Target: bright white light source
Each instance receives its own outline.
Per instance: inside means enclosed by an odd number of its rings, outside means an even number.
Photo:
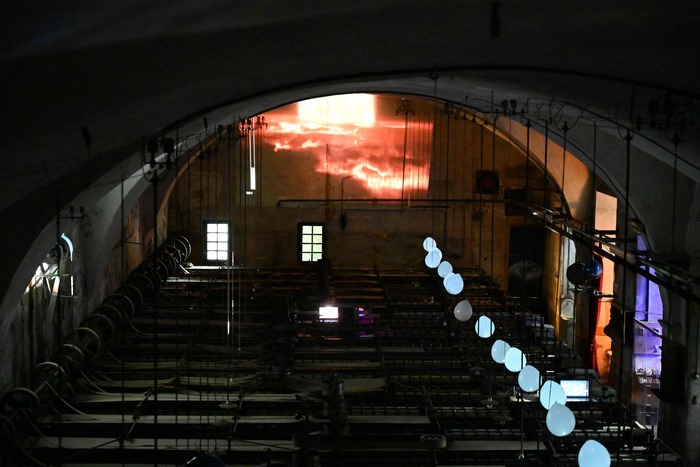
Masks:
[[[611,458],[607,448],[597,441],[593,440],[589,440],[584,443],[579,452],[578,458],[579,466],[584,467],[609,467],[611,464]]]
[[[426,265],[430,268],[437,268],[442,258],[442,253],[440,249],[436,247],[436,248],[428,252],[424,260]]]
[[[559,403],[555,403],[549,410],[546,417],[546,424],[549,430],[553,435],[561,437],[569,435],[575,427],[576,421],[573,412],[567,407]]]
[[[494,361],[503,365],[506,353],[511,349],[511,346],[506,342],[498,338],[493,344],[491,350],[491,355]]]
[[[256,190],[256,171],[254,166],[250,166],[250,190],[252,191]]]
[[[520,388],[525,392],[534,392],[538,390],[540,386],[541,382],[541,376],[539,370],[534,367],[530,365],[526,365],[520,372],[518,376],[518,383]]]
[[[464,286],[464,282],[462,276],[458,273],[450,273],[445,277],[444,282],[444,286],[448,293],[452,295],[457,295],[462,292]]]
[[[482,338],[488,338],[492,336],[495,330],[495,326],[491,319],[486,316],[480,316],[475,325],[475,330],[478,336]]]
[[[439,265],[437,270],[440,277],[445,278],[448,274],[453,272],[453,268],[451,264],[447,261],[442,261]]]
[[[375,121],[375,96],[368,94],[345,94],[316,98],[298,102],[298,116],[300,120],[306,123],[313,123],[323,125],[344,125],[346,124],[367,127],[373,126]]]
[[[65,233],[64,232],[61,236],[61,240],[62,238],[67,245],[69,250],[70,261],[71,260],[73,260],[74,246],[71,240],[67,237]]]
[[[505,365],[508,370],[515,373],[519,372],[523,369],[527,362],[526,357],[521,350],[515,347],[511,347],[505,355],[504,362]]]
[[[549,380],[545,382],[540,390],[540,402],[543,407],[548,410],[556,403],[563,405],[565,405],[567,400],[565,392],[559,383]]]
[[[336,306],[323,306],[319,308],[319,319],[324,320],[337,320],[339,316],[338,307]]]
[[[423,247],[425,251],[429,252],[433,250],[438,247],[437,246],[436,241],[431,237],[426,237],[423,242]]]

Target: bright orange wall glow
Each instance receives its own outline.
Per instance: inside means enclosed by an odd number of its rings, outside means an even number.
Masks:
[[[312,99],[271,111],[265,114],[269,126],[265,135],[266,143],[270,144],[277,155],[301,154],[317,159],[314,165],[317,172],[339,177],[354,175],[359,183],[352,184],[354,191],[348,192],[348,197],[374,197],[399,198],[403,190],[405,198],[419,197],[427,192],[429,182],[433,124],[429,123],[413,124],[413,118],[409,118],[407,126],[405,115],[396,114],[397,98],[384,98],[383,106],[378,105],[378,96],[364,94],[351,94]],[[357,192],[357,185],[364,187],[365,193]]]
[[[308,124],[329,125],[349,125],[369,127],[373,126],[375,122],[375,96],[368,94],[347,94],[343,95],[329,96],[302,101],[297,104],[299,120]]]

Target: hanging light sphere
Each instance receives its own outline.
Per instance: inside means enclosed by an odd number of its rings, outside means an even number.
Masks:
[[[611,464],[611,458],[609,453],[605,446],[594,440],[589,440],[584,443],[579,452],[578,461],[580,467],[609,467]]]
[[[539,370],[533,366],[529,365],[525,365],[518,375],[518,384],[522,391],[527,392],[534,392],[538,390],[540,386],[541,382],[541,378]]]
[[[564,298],[561,302],[561,306],[560,317],[564,320],[571,320],[574,316],[574,310],[575,308],[573,299],[569,298]]]
[[[451,264],[447,261],[442,261],[439,265],[437,270],[440,277],[445,278],[448,274],[453,272],[453,268]]]
[[[559,403],[555,403],[549,410],[546,417],[546,426],[553,435],[561,437],[569,435],[575,427],[576,421],[573,412],[567,407]]]
[[[436,247],[428,252],[425,258],[425,264],[430,268],[437,268],[442,258],[442,251]]]
[[[486,316],[480,316],[477,321],[475,325],[475,330],[478,336],[482,338],[488,338],[492,336],[495,331],[495,326],[492,320]]]
[[[542,386],[540,390],[540,402],[543,407],[548,410],[556,403],[563,405],[566,405],[566,395],[564,389],[555,381],[547,380]]]
[[[584,269],[584,274],[588,280],[594,280],[598,279],[602,275],[603,269],[601,263],[594,259],[592,259],[585,264]]]
[[[511,346],[506,342],[498,338],[493,344],[491,350],[491,355],[494,361],[503,365],[506,353],[511,349]]]
[[[585,272],[586,265],[582,262],[575,262],[568,267],[566,272],[566,276],[569,282],[575,285],[580,285],[584,283],[587,279]]]
[[[473,310],[472,306],[469,301],[465,299],[459,302],[455,307],[454,311],[454,315],[457,320],[461,322],[465,322],[469,320],[473,314]]]
[[[426,237],[423,242],[423,247],[426,252],[429,252],[433,250],[438,247],[437,246],[436,241],[431,237]]]
[[[515,347],[511,347],[505,354],[504,363],[506,368],[510,371],[515,373],[520,372],[524,368],[527,363],[526,355],[519,349]]]
[[[457,295],[462,292],[464,286],[464,282],[462,276],[458,273],[449,273],[444,280],[444,286],[448,293],[452,295]]]

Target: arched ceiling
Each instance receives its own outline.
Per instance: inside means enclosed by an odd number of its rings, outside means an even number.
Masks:
[[[2,129],[5,188],[1,209],[68,167],[78,166],[88,160],[81,129],[86,126],[92,140],[90,158],[109,154],[178,121],[228,102],[250,101],[253,108],[285,102],[284,91],[323,88],[324,94],[338,91],[333,84],[362,83],[369,90],[374,82],[410,76],[440,76],[439,85],[461,102],[469,95],[472,102],[513,99],[523,102],[528,98],[567,100],[614,116],[629,115],[633,92],[640,107],[646,108],[645,95],[670,90],[700,96],[699,65],[693,58],[700,45],[697,30],[700,9],[694,1],[681,4],[650,2],[521,2],[392,0],[343,2],[286,1],[238,3],[179,1],[143,4],[139,2],[74,2],[70,6],[40,2],[15,4],[6,9],[0,67],[6,122]],[[435,90],[423,80],[415,91],[428,94]]]
[[[486,111],[502,100],[533,103],[529,110],[546,119],[553,108],[575,118],[581,106],[612,121],[611,132],[639,117],[648,124],[649,100],[663,101],[669,95],[687,111],[688,122],[696,115],[694,102],[700,95],[700,63],[694,58],[699,47],[700,4],[644,1],[593,2],[450,0],[395,0],[237,2],[180,0],[144,3],[133,0],[120,2],[18,3],[5,7],[0,68],[5,124],[0,127],[3,166],[0,210],[31,234],[45,227],[60,206],[66,206],[86,185],[139,150],[143,136],[161,135],[165,129],[185,134],[201,132],[204,116],[214,125],[306,97],[352,91],[390,91],[435,96]],[[636,138],[635,143],[668,164],[672,145],[663,131],[646,131],[650,139]],[[692,139],[678,148],[683,157],[700,166],[696,142]],[[583,132],[577,147],[590,148],[590,132]],[[0,230],[3,240],[11,233],[7,223]],[[88,150],[83,136],[87,133],[91,142]],[[693,168],[688,177],[700,178]]]

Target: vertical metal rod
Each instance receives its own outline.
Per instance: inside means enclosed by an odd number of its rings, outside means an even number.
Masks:
[[[483,223],[483,193],[480,186],[479,188],[479,197],[479,251],[478,249],[479,255],[478,260],[479,274],[481,274],[482,268],[482,257]],[[484,151],[483,143],[484,141],[484,127],[486,123],[485,121],[480,124],[480,164],[479,169],[483,177]]]
[[[543,207],[546,211],[547,207],[548,187],[549,176],[548,173],[548,144],[549,124],[547,121],[545,124],[545,136],[544,159],[544,176],[543,199]]]
[[[153,339],[154,367],[153,382],[154,386],[153,391],[153,417],[154,423],[153,427],[154,447],[156,453],[158,449],[158,373],[159,371],[158,364],[158,296],[159,284],[154,284],[152,301],[153,325]],[[159,179],[157,173],[154,168],[152,181],[153,195],[153,253],[155,254],[158,242],[158,203],[157,188]],[[156,461],[153,465],[158,465]]]
[[[450,145],[450,128],[451,120],[449,113],[447,115],[446,142],[445,161],[445,204],[448,205],[449,193],[448,195],[449,187],[449,173]],[[444,215],[443,238],[443,256],[446,256],[447,252],[448,224],[448,212],[445,208]]]
[[[121,283],[124,284],[126,280],[126,265],[125,248],[126,238],[125,234],[126,224],[124,202],[124,172],[122,175],[120,186],[120,214],[121,226],[120,245],[121,267]],[[121,402],[123,406],[125,403],[125,383],[126,377],[125,373],[126,359],[122,357],[121,362]],[[124,323],[125,319],[120,319],[120,336],[124,336]],[[122,411],[121,418],[122,425],[124,426],[126,422],[126,415],[124,411]],[[124,443],[120,441],[120,451],[124,451]]]
[[[227,391],[226,402],[229,402],[230,394],[231,369],[230,371],[232,339],[231,335],[232,313],[233,308],[232,297],[232,280],[231,276],[232,272],[233,264],[232,231],[230,211],[231,207],[231,149],[233,134],[233,125],[227,135],[227,171],[226,194],[227,199],[226,210],[226,220],[228,228],[227,271],[226,275],[227,281],[227,341],[226,349],[227,353]]]
[[[629,239],[628,234],[629,217],[630,187],[631,149],[631,144],[632,136],[629,129],[625,137],[626,145],[626,161],[624,207],[623,246],[623,258],[627,259]],[[627,268],[623,268],[622,281],[622,295],[621,299],[622,309],[622,324],[621,353],[618,365],[622,366],[622,362],[626,341],[627,325],[626,321],[627,311]],[[618,404],[621,404],[622,394],[622,368],[619,368],[618,388],[620,392],[620,397],[618,397]],[[620,409],[620,424],[624,423],[624,413]],[[620,449],[617,452],[617,463],[620,464]],[[621,441],[621,430],[618,434],[619,441]]]
[[[404,127],[403,155],[402,179],[401,188],[401,210],[403,210],[404,202],[404,190],[405,180],[406,164],[407,144],[408,122],[408,110],[405,114]]]
[[[493,279],[495,279],[495,265],[494,261],[495,251],[495,196],[492,192],[491,197],[491,251],[490,255],[491,271],[490,273]],[[497,115],[493,121],[492,144],[492,169],[495,173],[496,169],[496,129]]]
[[[529,187],[530,149],[530,141],[532,124],[528,118],[526,125],[526,154],[525,177],[525,193],[524,197],[525,209],[529,209]],[[521,299],[524,305],[525,302],[527,289],[525,280],[521,281],[522,286]],[[525,258],[523,255],[522,260],[521,272],[525,270]],[[527,212],[524,218],[524,224],[527,225],[529,220],[529,216]]]

